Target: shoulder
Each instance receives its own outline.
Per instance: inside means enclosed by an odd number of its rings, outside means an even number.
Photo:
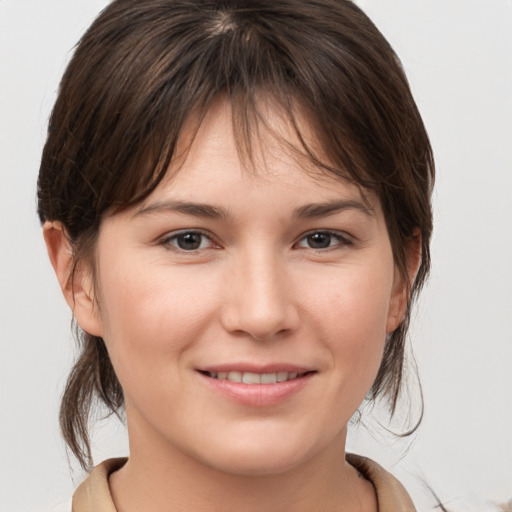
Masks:
[[[412,501],[404,488],[397,479],[375,462],[365,457],[347,453],[347,461],[353,466],[367,479],[371,482],[376,491],[379,508],[379,512],[416,512]],[[108,481],[109,475],[124,465],[127,459],[122,457],[115,459],[109,459],[98,465],[77,489],[73,495],[72,512],[83,512],[91,510],[101,510],[105,512],[116,512],[110,493]],[[60,509],[54,512],[61,512]]]
[[[365,457],[353,454],[346,454],[346,460],[362,474],[366,479],[370,481],[375,489],[379,508],[379,512],[415,512],[416,510],[412,500],[403,485],[390,473],[377,463],[370,459]]]
[[[392,475],[375,462],[368,458],[352,454],[346,454],[347,461],[353,466],[367,479],[371,482],[376,491],[379,508],[379,512],[416,512],[413,503],[402,484]],[[72,512],[83,512],[91,510],[101,510],[105,512],[116,512],[110,493],[108,481],[109,475],[124,465],[127,458],[117,458],[107,460],[95,467],[91,473],[75,492],[73,498]]]
[[[95,467],[91,473],[77,489],[73,495],[72,504],[72,512],[84,512],[100,510],[103,512],[116,512],[110,492],[108,481],[109,475],[126,464],[127,458],[115,458],[107,460]]]
[[[371,482],[375,489],[379,507],[379,512],[413,512],[417,510],[410,496],[400,481],[376,462],[368,458],[352,454],[347,454],[346,459],[353,466],[366,478]],[[459,499],[442,499],[442,506],[433,491],[428,502],[435,498],[436,504],[432,507],[428,505],[428,510],[434,511],[445,510],[449,512],[512,512],[512,500],[507,503],[499,504],[495,502],[474,497]]]

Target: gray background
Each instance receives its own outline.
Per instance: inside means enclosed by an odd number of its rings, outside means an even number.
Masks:
[[[411,337],[421,374],[426,404],[425,420],[413,443],[394,440],[376,427],[360,428],[350,439],[351,448],[379,459],[402,478],[421,503],[423,477],[451,504],[480,497],[502,500],[512,497],[512,277],[511,272],[512,250],[512,1],[506,0],[362,0],[358,1],[400,54],[432,140],[439,169],[435,197],[436,229],[433,244],[433,273],[415,316]],[[73,355],[68,312],[46,256],[35,211],[36,175],[48,117],[61,73],[78,38],[106,2],[98,0],[0,0],[0,386],[0,512],[43,510],[61,497],[69,496],[82,475],[76,469],[73,483],[57,424],[58,399]],[[95,461],[126,452],[125,433],[113,422],[100,427],[95,438]]]

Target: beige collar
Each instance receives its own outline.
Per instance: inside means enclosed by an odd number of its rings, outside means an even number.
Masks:
[[[111,496],[108,481],[109,475],[126,464],[127,458],[114,458],[106,460],[102,463],[94,468],[90,475],[86,479],[76,490],[73,496],[72,505],[72,512],[117,512]]]
[[[416,510],[411,499],[402,485],[399,481],[375,462],[367,458],[352,454],[346,454],[347,461],[366,477],[373,485],[376,491],[378,502],[379,512],[415,512]],[[88,477],[77,489],[73,497],[72,512],[117,512],[109,490],[108,479],[109,475],[124,465],[127,459],[123,458],[107,459],[95,468]]]
[[[370,459],[358,455],[346,453],[346,460],[362,474],[365,478],[371,482],[375,489],[377,497],[379,512],[415,512],[416,510],[412,500],[403,486],[397,479],[378,464]]]

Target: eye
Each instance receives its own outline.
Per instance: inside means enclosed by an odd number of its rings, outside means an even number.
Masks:
[[[199,231],[180,231],[182,232],[175,233],[162,240],[162,245],[167,245],[182,251],[196,251],[202,249],[212,248],[215,245],[211,239],[205,234]]]
[[[297,247],[304,248],[308,248],[318,250],[329,249],[349,245],[351,244],[350,240],[346,237],[336,232],[327,231],[323,230],[324,231],[315,231],[307,234],[297,243]]]

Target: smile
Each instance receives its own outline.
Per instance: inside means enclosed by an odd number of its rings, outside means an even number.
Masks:
[[[278,368],[250,368],[251,371],[240,368],[233,369],[225,366],[216,368],[197,370],[197,374],[201,377],[202,382],[216,395],[245,407],[271,407],[284,403],[309,386],[318,371],[295,367],[284,368],[280,364]]]
[[[213,379],[229,381],[234,383],[255,384],[272,384],[285,382],[301,378],[312,372],[305,372],[303,373],[282,371],[270,373],[240,372],[242,371],[216,372],[204,371],[206,372],[200,372]]]

